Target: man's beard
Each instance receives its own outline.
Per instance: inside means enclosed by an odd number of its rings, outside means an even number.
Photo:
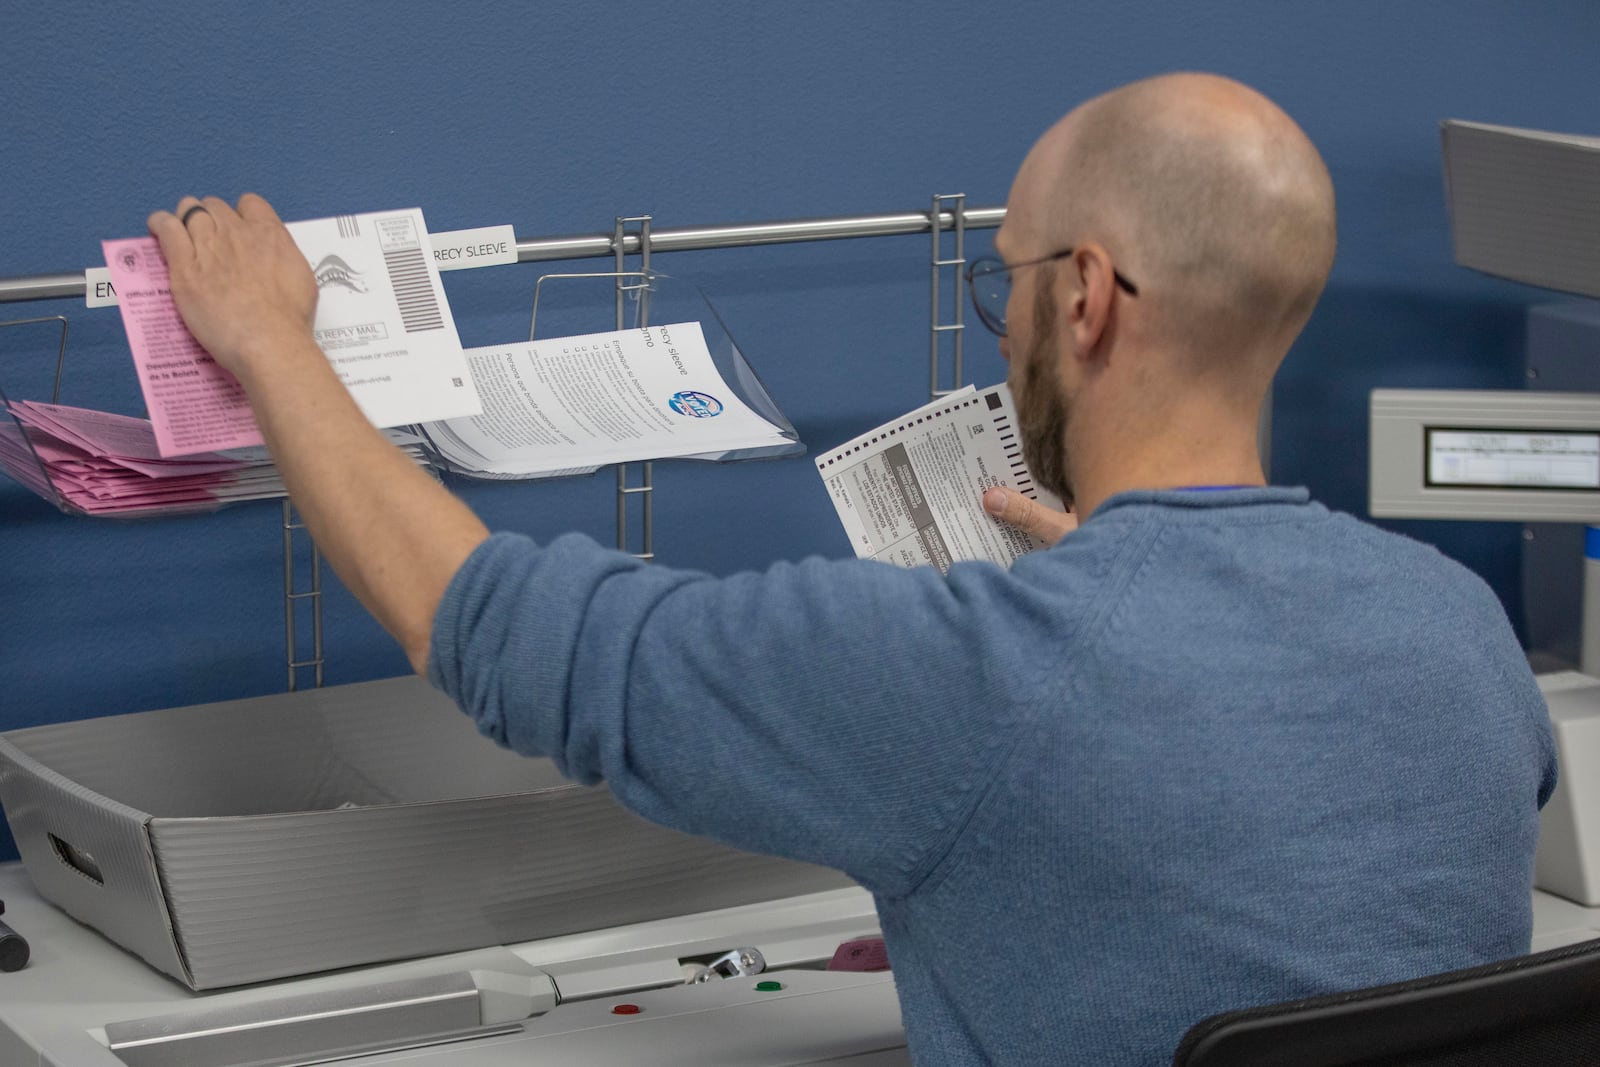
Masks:
[[[1013,386],[1024,458],[1036,483],[1056,495],[1070,507],[1073,500],[1071,477],[1065,452],[1064,435],[1068,417],[1068,406],[1061,389],[1059,366],[1055,351],[1056,305],[1049,293],[1042,291],[1034,302],[1032,339],[1022,358],[1020,388]]]

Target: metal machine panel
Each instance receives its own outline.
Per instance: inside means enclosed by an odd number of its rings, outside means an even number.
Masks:
[[[843,889],[498,947],[215,992],[190,992],[40,899],[18,864],[0,864],[0,891],[9,919],[32,944],[33,958],[21,971],[0,974],[0,1062],[59,1067],[159,1067],[180,1062],[229,1067],[354,1061],[366,1065],[477,1067],[737,1063],[750,1067],[834,1063],[879,1067],[908,1065],[892,973],[823,970],[830,953],[843,942],[878,932],[873,902],[861,889]],[[758,947],[770,966],[763,972],[684,984],[686,964],[740,945]]]
[[[1470,390],[1377,390],[1370,395],[1370,515],[1381,518],[1463,519],[1511,521],[1600,522],[1600,481],[1586,472],[1554,470],[1555,463],[1575,465],[1585,458],[1577,452],[1589,444],[1600,450],[1600,394]],[[1436,462],[1443,447],[1480,450],[1485,459],[1505,465],[1526,460],[1532,470],[1504,469],[1500,475],[1469,473],[1439,478],[1437,465],[1430,469],[1430,441]]]

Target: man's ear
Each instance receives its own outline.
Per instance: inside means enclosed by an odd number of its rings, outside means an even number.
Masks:
[[[1102,343],[1109,335],[1116,297],[1114,268],[1109,255],[1101,245],[1090,242],[1077,247],[1066,260],[1057,280],[1062,289],[1059,306],[1065,308],[1068,328],[1072,330],[1078,350],[1092,357],[1102,350]]]

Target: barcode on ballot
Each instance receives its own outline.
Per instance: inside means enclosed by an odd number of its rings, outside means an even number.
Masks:
[[[1001,403],[998,394],[990,394],[988,398],[992,424],[995,428],[1006,457],[1016,489],[1026,496],[1036,499],[1037,491],[1026,465],[1021,445]]]
[[[432,286],[423,252],[419,247],[384,252],[385,262],[396,297],[405,331],[410,334],[443,327],[443,317]]]

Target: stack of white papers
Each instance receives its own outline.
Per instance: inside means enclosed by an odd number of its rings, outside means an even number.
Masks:
[[[263,447],[195,454],[176,459],[161,457],[150,421],[88,409],[19,400],[6,405],[15,422],[0,419],[0,468],[37,494],[82,513],[133,515],[173,514],[213,510],[229,502],[285,496],[281,477]],[[421,440],[412,434],[392,429],[385,435],[425,467]]]
[[[733,451],[793,446],[794,438],[750,408],[717,372],[698,321],[466,350],[470,373],[484,407],[481,415],[423,424],[423,431],[450,468],[479,478],[536,478],[586,473],[608,464],[679,457],[714,458]]]

